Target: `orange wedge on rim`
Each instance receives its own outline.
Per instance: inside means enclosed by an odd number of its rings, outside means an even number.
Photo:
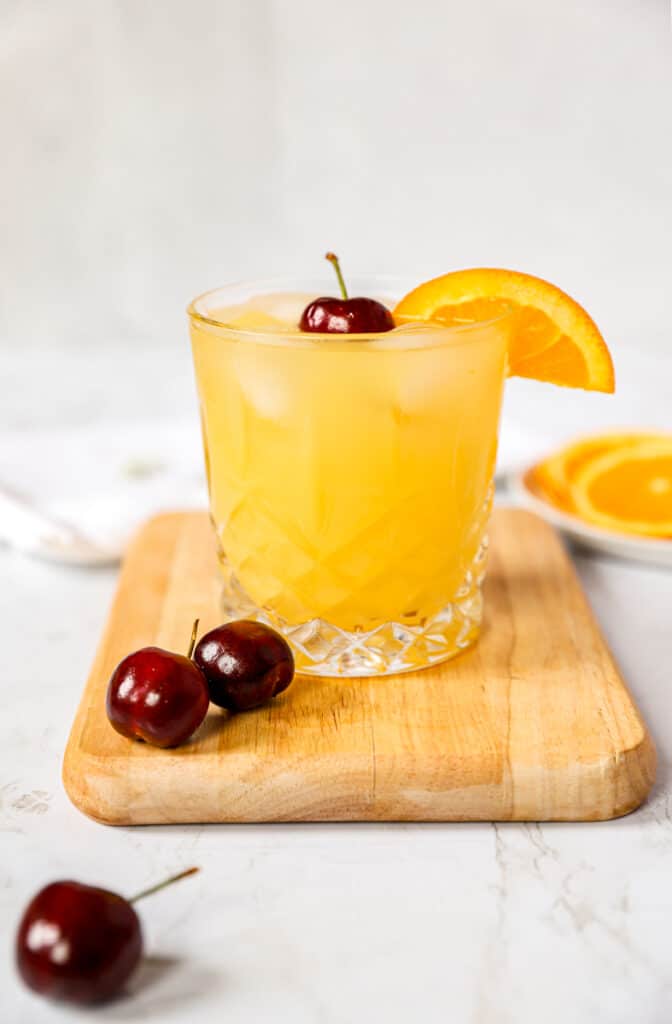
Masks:
[[[641,442],[636,445],[609,451],[591,460],[579,470],[571,485],[571,494],[577,513],[588,521],[614,531],[653,537],[672,537],[672,438]]]
[[[513,309],[515,325],[509,351],[509,375],[531,378],[564,386],[606,392],[614,391],[614,370],[609,350],[597,326],[585,310],[572,298],[555,286],[537,277],[505,269],[477,268],[449,273],[420,285],[401,300],[394,311],[397,321],[432,320],[456,326],[494,319]]]

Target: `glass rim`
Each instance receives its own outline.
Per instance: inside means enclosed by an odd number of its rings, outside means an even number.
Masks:
[[[274,332],[269,330],[245,328],[219,319],[198,308],[215,295],[244,288],[255,289],[256,294],[264,294],[263,289],[286,291],[292,283],[295,291],[302,278],[295,275],[281,275],[266,278],[232,281],[200,293],[188,304],[186,311],[189,319],[219,331],[230,332],[240,338],[263,344],[289,345],[296,344],[312,347],[313,342],[320,342],[320,349],[326,344],[371,343],[372,347],[381,347],[380,343],[387,342],[384,347],[389,348],[391,342],[401,341],[412,333],[417,337],[417,328],[421,327],[434,335],[440,333],[443,339],[454,338],[497,325],[511,318],[514,312],[513,304],[495,316],[462,324],[444,324],[439,321],[418,319],[409,321],[388,332],[359,334],[304,332],[297,327],[295,331]],[[401,284],[404,279],[400,276],[380,274],[352,273],[352,280],[366,278],[381,285],[385,282]]]

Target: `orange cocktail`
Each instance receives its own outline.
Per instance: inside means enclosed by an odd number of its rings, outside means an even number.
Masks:
[[[192,308],[192,341],[200,401],[212,516],[220,548],[232,615],[250,606],[293,640],[299,669],[344,674],[391,672],[423,666],[455,654],[474,641],[481,617],[480,582],[484,566],[483,541],[490,508],[510,317],[459,328],[418,322],[375,336],[318,336],[298,333],[295,323],[311,295],[268,291],[252,285],[247,296],[225,290],[200,298]],[[384,291],[384,283],[373,282],[368,291]]]

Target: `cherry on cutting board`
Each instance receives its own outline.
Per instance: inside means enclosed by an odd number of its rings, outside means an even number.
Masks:
[[[72,881],[56,881],[38,892],[26,909],[20,922],[16,938],[16,961],[18,970],[25,984],[37,993],[51,998],[79,1004],[88,1004],[106,1001],[118,993],[135,969],[142,955],[143,943],[140,921],[133,905],[138,900],[198,871],[198,868],[190,868],[140,893],[130,901],[110,891]]]
[[[108,685],[106,705],[108,719],[114,728],[124,736],[134,739],[141,739],[153,745],[165,748],[179,745],[191,736],[203,721],[209,706],[208,688],[203,674],[191,658],[196,638],[198,620],[194,623],[190,646],[186,657],[155,647],[143,648],[125,657],[116,668]]]
[[[311,302],[303,311],[299,326],[303,332],[321,333],[354,334],[383,333],[392,330],[396,325],[389,309],[377,300],[364,297],[349,297],[336,254],[329,252],[325,258],[334,266],[341,291],[342,297],[320,297]]]
[[[266,625],[254,621],[240,620],[213,629],[201,638],[194,651],[194,660],[206,678],[211,702],[230,711],[242,711],[257,707],[283,691],[290,685],[294,675],[294,660],[290,647],[281,635]]]

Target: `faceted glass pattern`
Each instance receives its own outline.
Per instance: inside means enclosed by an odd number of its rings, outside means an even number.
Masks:
[[[487,537],[484,537],[471,566],[453,600],[434,615],[414,625],[398,622],[386,622],[368,631],[342,629],[317,617],[298,625],[289,623],[268,609],[258,608],[244,591],[224,553],[219,554],[224,581],[220,608],[227,619],[247,618],[262,622],[278,630],[292,646],[298,673],[322,676],[368,676],[389,675],[416,670],[444,661],[464,651],[476,641],[481,623],[483,603],[481,589],[487,562]]]

